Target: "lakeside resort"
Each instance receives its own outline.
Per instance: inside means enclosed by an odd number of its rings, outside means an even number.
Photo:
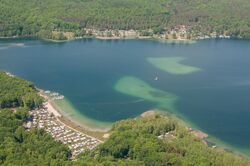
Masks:
[[[46,102],[44,102],[42,108],[36,109],[29,112],[32,118],[24,125],[26,129],[36,128],[43,129],[52,136],[55,140],[59,141],[68,146],[72,153],[72,159],[73,159],[80,154],[85,152],[94,149],[100,144],[104,142],[97,138],[93,137],[66,124],[59,119],[63,116],[52,106],[51,100],[58,100],[63,99],[63,96],[58,93],[54,92],[46,91],[40,91],[40,95],[46,99]],[[189,132],[195,136],[204,141],[202,142],[208,145],[205,140],[208,136],[207,134],[202,132],[198,130],[194,130],[191,128],[189,128]],[[159,139],[171,139],[176,137],[171,133],[173,132],[169,132],[162,135],[158,136]],[[143,118],[156,115],[155,111],[147,111],[140,115],[141,118]],[[110,134],[104,134],[105,137]],[[215,148],[216,146],[211,147]]]
[[[29,112],[31,118],[23,125],[28,131],[32,128],[36,128],[43,129],[52,136],[55,140],[59,141],[68,146],[72,153],[71,159],[73,159],[80,154],[86,152],[86,151],[95,149],[99,144],[103,143],[103,141],[95,137],[91,136],[76,128],[70,125],[65,123],[61,120],[62,116],[60,112],[53,106],[52,102],[56,100],[63,100],[64,96],[56,92],[51,91],[47,90],[45,91],[41,89],[35,88],[39,91],[39,95],[46,99],[41,108],[36,109]],[[207,134],[199,130],[195,130],[191,128],[188,128],[188,131],[197,138],[202,140],[203,143],[212,148],[218,147],[204,140],[209,136]],[[157,137],[160,139],[167,139],[169,140],[177,138],[172,132],[168,132]],[[153,110],[144,112],[139,116],[142,118],[147,118],[145,117],[155,116],[157,111]],[[108,133],[104,133],[102,138],[107,138],[111,135]],[[4,72],[11,77],[16,77],[12,73]],[[158,76],[153,80],[158,81]]]
[[[31,118],[25,125],[26,129],[36,128],[43,129],[58,141],[62,141],[61,142],[69,147],[72,153],[72,159],[73,159],[78,155],[88,150],[92,150],[96,148],[96,146],[103,142],[100,140],[75,129],[65,124],[61,121],[60,120],[61,114],[55,109],[47,98],[45,103],[43,104],[42,108],[30,111]],[[54,96],[54,100],[59,98]],[[60,100],[63,97],[59,97]],[[58,94],[55,95],[58,96]]]

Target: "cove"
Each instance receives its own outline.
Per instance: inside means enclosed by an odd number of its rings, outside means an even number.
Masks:
[[[250,73],[250,41],[244,40],[203,40],[191,44],[185,43],[164,43],[148,40],[125,40],[105,41],[90,39],[60,43],[55,43],[33,40],[0,40],[0,69],[4,70],[31,81],[39,88],[59,92],[65,96],[65,100],[56,103],[66,115],[79,122],[92,128],[106,128],[116,121],[123,119],[135,117],[148,110],[155,109],[164,109],[164,111],[179,115],[187,122],[209,134],[212,140],[225,145],[229,148],[243,153],[250,156]],[[155,77],[160,78],[155,81]]]

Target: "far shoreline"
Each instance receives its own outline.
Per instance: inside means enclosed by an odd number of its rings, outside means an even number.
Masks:
[[[23,39],[28,40],[32,40],[32,39],[49,42],[56,43],[62,43],[67,42],[80,40],[87,39],[94,39],[103,41],[122,40],[153,40],[161,42],[170,43],[193,43],[201,40],[226,39],[228,38],[222,38],[216,37],[218,38],[213,38],[195,39],[165,39],[157,37],[149,36],[144,36],[126,37],[112,37],[94,36],[87,36],[77,37],[70,39],[65,39],[61,40],[45,38],[38,37],[32,36],[27,36],[9,37],[1,37],[0,35],[0,40],[21,40]],[[236,39],[245,40],[249,40],[246,38],[247,39],[241,38],[229,38],[232,39]]]
[[[72,39],[58,40],[54,39],[38,38],[38,40],[46,41],[47,42],[58,43],[62,43],[74,41],[88,39],[94,39],[102,41],[111,41],[128,40],[152,40],[160,42],[169,43],[185,43],[190,44],[195,42],[198,40],[182,39],[164,39],[147,36],[135,37],[110,37],[92,36],[87,36],[85,37],[81,37]],[[15,39],[14,37],[13,39]]]
[[[147,40],[156,41],[161,43],[172,44],[193,44],[199,41],[208,40],[250,40],[249,38],[234,37],[228,38],[215,37],[215,38],[212,37],[208,38],[204,38],[186,39],[166,39],[149,36],[131,37],[110,37],[92,36],[87,36],[77,37],[70,39],[59,40],[53,39],[43,38],[32,36],[24,37],[26,36],[14,37],[1,37],[0,35],[0,41],[9,40],[17,41],[20,40],[34,40],[48,42],[57,44],[75,41],[78,41],[88,39],[93,39],[101,41],[113,41],[132,40]]]

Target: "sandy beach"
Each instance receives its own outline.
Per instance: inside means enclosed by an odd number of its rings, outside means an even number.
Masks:
[[[46,108],[48,108],[46,109],[56,117],[62,117],[62,116],[58,110],[53,106],[52,102],[47,95],[44,94],[43,90],[39,89],[38,88],[39,92],[39,95],[45,99],[47,101],[42,105]]]
[[[48,109],[47,110],[51,113],[56,117],[61,117],[62,115],[57,111],[59,110],[57,110],[52,106],[51,102],[47,101],[49,102],[45,102],[44,105],[44,107]]]
[[[66,126],[71,129],[77,132],[79,132],[89,136],[89,137],[97,139],[101,142],[105,140],[105,139],[106,138],[102,137],[110,131],[108,129],[104,130],[101,131],[90,128],[90,127],[83,124],[80,125],[80,124],[62,113],[62,110],[58,109],[54,101],[49,98],[46,94],[44,94],[43,90],[39,89],[39,95],[43,97],[46,100],[43,105],[47,110],[50,113],[54,115],[61,124]]]

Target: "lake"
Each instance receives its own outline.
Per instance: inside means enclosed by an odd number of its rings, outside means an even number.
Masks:
[[[244,40],[205,40],[192,43],[167,43],[150,40],[120,40],[106,41],[91,39],[80,40],[62,43],[55,43],[33,40],[0,40],[0,69],[4,70],[31,81],[41,89],[54,91],[64,95],[66,99],[56,102],[58,107],[67,115],[78,122],[94,128],[101,129],[108,127],[117,120],[135,117],[148,110],[157,109],[174,115],[181,118],[192,126],[209,134],[210,140],[250,156],[250,41]]]

